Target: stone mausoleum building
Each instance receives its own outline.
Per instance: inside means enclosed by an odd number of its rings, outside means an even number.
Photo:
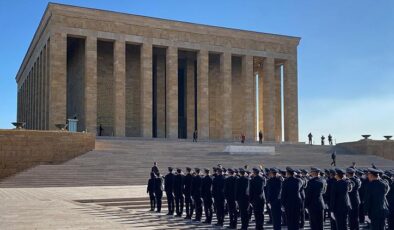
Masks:
[[[297,50],[300,38],[196,24],[93,9],[49,3],[16,77],[18,88],[18,106],[17,119],[26,123],[26,128],[41,130],[56,129],[55,124],[65,124],[68,118],[78,117],[78,131],[96,132],[101,124],[105,136],[118,136],[170,138],[192,138],[193,131],[197,129],[200,139],[227,140],[237,138],[244,132],[247,139],[255,139],[259,130],[263,131],[265,140],[298,142]]]

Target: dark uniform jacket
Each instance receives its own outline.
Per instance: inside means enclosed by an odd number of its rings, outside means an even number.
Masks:
[[[267,191],[266,196],[267,202],[272,203],[274,203],[280,201],[282,185],[282,179],[281,181],[280,177],[273,177],[269,179],[268,179],[266,187],[267,188],[266,191]]]
[[[193,177],[192,182],[192,189],[191,187],[192,192],[192,196],[195,197],[201,197],[201,192],[202,178],[198,175],[197,175]]]
[[[147,193],[152,194],[154,194],[155,188],[154,183],[155,185],[155,178],[151,178],[148,180]]]
[[[173,193],[174,189],[174,185],[175,175],[172,173],[168,173],[165,177],[165,182],[164,187],[165,185],[165,191],[168,193]]]
[[[183,183],[184,179],[184,176],[181,174],[179,174],[175,176],[174,181],[174,195],[179,196],[181,196],[183,191],[184,181]]]
[[[364,210],[370,217],[375,218],[383,217],[387,215],[388,213],[388,207],[387,201],[385,196],[389,189],[387,184],[382,182],[381,180],[376,180],[369,182],[365,196]]]
[[[352,186],[352,190],[349,193],[350,203],[351,201],[352,208],[355,207],[355,208],[359,206],[361,202],[360,201],[359,190],[361,186],[361,182],[359,178],[355,177],[351,177],[353,178],[349,178],[352,182],[353,188]]]
[[[317,177],[313,177],[315,178],[310,179],[306,188],[306,190],[305,207],[309,209],[310,210],[319,210],[324,209],[325,206],[323,198],[323,194],[325,193],[326,187],[326,182],[324,179]]]
[[[329,208],[330,206],[331,192],[333,185],[336,181],[336,179],[329,177],[327,180],[327,186],[326,191],[323,196],[325,203]]]
[[[249,193],[250,201],[253,202],[260,202],[261,200],[265,201],[265,196],[264,192],[265,180],[260,176],[259,175],[252,177],[252,179],[250,181]]]
[[[224,195],[227,200],[235,201],[236,185],[236,177],[232,176],[228,176],[224,181]]]
[[[215,176],[212,182],[212,196],[216,199],[224,199],[224,176],[222,175],[219,175]]]
[[[190,173],[184,176],[184,187],[183,192],[185,196],[191,196],[192,183],[193,177]]]
[[[330,211],[338,213],[343,212],[347,212],[351,209],[351,205],[348,193],[350,186],[351,186],[349,181],[342,179],[338,180],[332,184],[330,200]]]
[[[155,177],[154,188],[155,194],[159,194],[163,192],[163,178],[161,177],[157,177],[156,179]]]
[[[249,200],[249,197],[247,193],[247,189],[249,184],[249,180],[248,178],[244,176],[240,176],[240,177],[236,179],[236,193],[235,195],[236,201],[241,202],[245,202]]]
[[[390,184],[390,189],[386,196],[386,198],[388,202],[389,208],[392,211],[390,212],[394,212],[394,182],[393,180]]]
[[[212,198],[211,185],[212,187],[212,179],[211,177],[207,175],[202,180],[201,191],[201,195],[204,199],[208,199]]]
[[[301,196],[302,182],[300,179],[293,177],[289,177],[284,180],[282,186],[281,201],[283,206],[286,207],[301,207],[302,203]]]

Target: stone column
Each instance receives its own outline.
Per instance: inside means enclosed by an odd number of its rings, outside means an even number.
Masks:
[[[126,114],[125,85],[126,87],[125,80],[125,54],[126,50],[125,45],[125,40],[116,40],[114,44],[114,136],[125,136],[125,120]]]
[[[97,134],[97,38],[90,36],[86,38],[85,49],[85,83],[84,104],[84,108],[85,116],[84,114],[85,124],[85,129],[89,132]]]
[[[45,81],[44,79],[45,85],[45,116],[45,128],[43,129],[48,130],[49,128],[49,88],[50,84],[49,77],[49,69],[50,71],[49,64],[49,43],[47,43],[45,47],[46,47],[45,54]]]
[[[178,138],[178,47],[167,47],[166,66],[166,128],[167,133],[166,138]]]
[[[186,83],[187,85],[186,91],[187,103],[186,101],[187,107],[187,137],[188,139],[192,139],[194,130],[195,130],[195,74],[194,59],[192,55],[188,55],[187,58],[187,75]]]
[[[207,50],[200,50],[197,55],[197,114],[197,122],[198,138],[204,140],[209,139],[209,81],[208,77],[209,63],[209,54]]]
[[[33,123],[32,121],[33,127],[32,127],[35,131],[37,128],[37,90],[38,68],[38,59],[36,59],[34,65],[34,75],[32,81],[33,79]]]
[[[253,89],[254,91],[254,86],[253,63],[253,56],[242,56],[242,71],[243,91],[244,103],[243,120],[244,124],[243,125],[242,130],[245,134],[246,138],[250,141],[254,141],[256,133],[254,127],[254,120],[255,108],[254,99],[255,95]]]
[[[32,71],[29,71],[29,74],[28,72],[25,82],[26,80],[27,86],[26,90],[27,88],[26,96],[27,94],[26,103],[26,128],[29,129],[30,129],[30,107],[31,103],[30,98],[31,100],[30,89],[30,73]]]
[[[284,88],[283,86],[284,92],[284,127],[285,141],[292,142],[298,142],[298,96],[297,63],[296,58],[290,60],[286,60],[284,64]]]
[[[233,137],[232,132],[232,68],[231,70],[232,62],[232,56],[230,52],[226,52],[221,54],[220,61],[220,71],[222,83],[222,91],[221,100],[222,112],[221,110],[222,118],[222,127],[221,134],[222,132],[221,138],[227,140],[232,140]]]
[[[281,64],[275,66],[275,139],[278,143],[282,141],[282,101],[281,96],[282,92],[281,87]]]
[[[151,138],[152,136],[152,42],[144,42],[141,47],[141,78],[140,82],[141,86],[140,88],[141,92],[141,104],[140,102],[141,108],[141,133],[142,137],[146,137]]]
[[[42,51],[39,56],[38,63],[38,77],[37,82],[38,80],[37,89],[37,97],[38,101],[37,106],[38,104],[37,121],[37,129],[42,130]]]
[[[50,84],[49,89],[49,130],[57,129],[54,125],[60,123],[62,124],[66,124],[66,102],[67,80],[66,74],[67,64],[67,35],[64,33],[58,33],[56,32],[51,35],[50,42],[50,53],[49,80]]]
[[[275,72],[274,59],[268,57],[264,59],[263,68],[263,103],[264,135],[264,139],[267,141],[275,141]]]

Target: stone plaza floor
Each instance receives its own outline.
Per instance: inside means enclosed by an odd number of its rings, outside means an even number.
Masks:
[[[186,141],[169,141],[161,140],[155,141],[132,139],[99,138],[96,143],[96,150],[59,165],[41,165],[30,169],[8,178],[0,182],[0,229],[211,229],[211,226],[186,221],[148,212],[148,203],[145,184],[153,161],[157,161],[163,173],[168,166],[179,167],[211,167],[219,163],[226,167],[241,167],[246,164],[252,167],[262,164],[267,167],[274,166],[284,167],[288,165],[296,167],[308,168],[312,165],[328,169],[330,162],[331,147],[325,146],[285,145],[276,146],[277,155],[229,155],[222,152],[228,143],[193,143]],[[374,156],[338,153],[337,164],[341,167],[348,167],[354,160],[359,167],[369,167],[372,162],[379,167],[384,168],[394,167],[394,162]],[[167,212],[164,205],[163,213]]]

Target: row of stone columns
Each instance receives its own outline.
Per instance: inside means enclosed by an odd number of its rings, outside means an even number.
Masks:
[[[29,129],[54,129],[56,123],[66,123],[67,63],[67,33],[54,33],[45,47],[25,80],[20,87],[18,94],[18,120],[26,121]],[[265,57],[262,64],[257,70],[260,77],[259,84],[259,127],[264,130],[265,140],[281,140],[282,132],[282,94],[281,75],[283,67],[283,80],[284,134],[286,141],[298,141],[297,74],[297,64],[295,60],[282,60],[279,66],[275,58]],[[254,57],[249,55],[242,56],[242,77],[241,86],[243,90],[243,111],[232,111],[232,54],[228,52],[220,53],[220,93],[219,116],[220,138],[227,139],[233,139],[232,113],[242,113],[242,126],[247,138],[251,139],[255,137],[257,129],[256,118],[254,64]],[[89,36],[85,38],[84,105],[84,123],[88,132],[97,132],[97,37]],[[126,41],[121,38],[114,41],[114,68],[113,72],[114,98],[113,106],[114,136],[125,136],[126,114]],[[145,38],[141,44],[140,61],[140,133],[142,137],[152,137],[152,60],[153,47],[152,40]],[[165,93],[166,101],[166,137],[171,138],[178,138],[178,48],[171,46],[166,48],[166,89]],[[210,138],[209,83],[209,51],[202,49],[197,51],[197,127],[200,139],[206,139]],[[187,87],[194,87],[194,81],[189,82]],[[187,109],[189,114],[193,113],[193,108]],[[194,124],[194,120],[189,118],[189,122]]]

